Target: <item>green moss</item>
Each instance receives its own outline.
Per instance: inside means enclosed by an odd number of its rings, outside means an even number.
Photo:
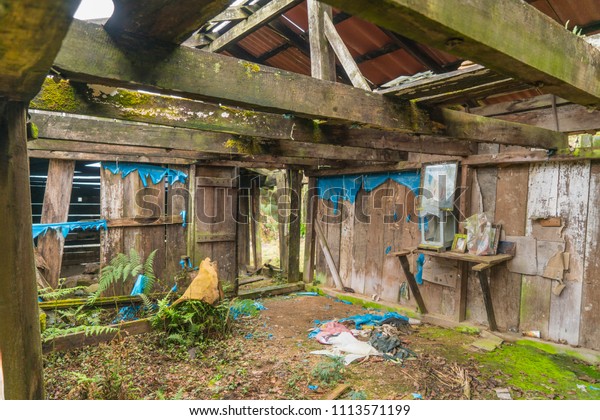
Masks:
[[[517,345],[528,346],[535,348],[536,348],[549,354],[556,354],[558,353],[555,347],[549,344],[530,340],[518,340],[516,343]]]
[[[472,335],[477,335],[480,333],[480,329],[475,327],[463,326],[459,326],[455,328],[455,331],[465,334]]]
[[[133,91],[123,90],[119,90],[117,94],[109,97],[110,101],[122,107],[127,108],[132,108],[143,105],[147,105],[151,100],[148,95],[141,93]]]
[[[246,73],[248,77],[252,77],[252,73],[258,73],[260,70],[260,66],[254,63],[243,61],[242,64],[244,67],[246,71]]]
[[[261,140],[257,138],[247,137],[238,137],[229,139],[225,144],[225,147],[231,149],[235,149],[238,153],[248,155],[255,155],[264,153]]]
[[[586,364],[568,355],[562,354],[548,354],[546,345],[523,340],[523,342],[505,346],[493,352],[475,355],[480,363],[480,371],[483,379],[492,377],[503,384],[520,389],[523,393],[522,398],[559,398],[574,397],[583,399],[598,398],[600,393],[588,389],[592,382],[600,380],[600,372],[597,367]],[[585,385],[589,392],[580,391],[576,385]]]
[[[57,82],[52,78],[46,78],[39,93],[31,102],[31,108],[55,111],[64,111],[62,112],[76,111],[79,107],[79,100],[77,99],[75,90],[70,84],[68,80],[61,79]]]

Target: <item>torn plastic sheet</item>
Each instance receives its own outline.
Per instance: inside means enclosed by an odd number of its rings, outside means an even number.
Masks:
[[[361,187],[369,193],[390,179],[399,184],[405,186],[415,192],[420,188],[420,171],[404,171],[402,172],[392,172],[377,174],[351,175],[346,175],[326,177],[321,177],[317,179],[318,196],[322,199],[331,201],[334,206],[334,213],[337,213],[338,200],[345,200],[354,203],[356,199],[356,196]]]
[[[127,305],[129,306],[122,307],[116,317],[112,322],[115,323],[126,321],[130,321],[138,319],[137,314],[140,308],[140,305]],[[139,274],[137,278],[131,291],[130,296],[134,296],[139,295],[144,293],[148,279],[145,275]]]
[[[102,219],[101,220],[72,222],[41,224],[32,224],[32,230],[34,239],[41,235],[45,235],[49,229],[60,231],[62,236],[66,238],[70,231],[78,229],[85,230],[98,230],[102,229],[107,230],[107,224],[106,220]]]
[[[379,315],[368,313],[360,315],[356,315],[339,320],[340,323],[348,321],[354,321],[356,329],[360,330],[364,326],[380,325],[382,321],[391,318],[398,318],[409,322],[409,318],[403,315],[399,314],[395,312],[387,312],[382,315]]]
[[[121,172],[122,178],[124,178],[136,170],[145,188],[147,185],[147,180],[149,177],[153,184],[157,184],[161,182],[166,178],[169,185],[172,185],[176,182],[186,183],[188,175],[180,171],[153,165],[135,163],[103,162],[102,164],[103,168],[108,170],[115,175]]]

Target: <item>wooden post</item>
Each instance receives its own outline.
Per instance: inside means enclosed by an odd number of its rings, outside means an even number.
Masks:
[[[49,161],[48,174],[41,217],[41,223],[58,223],[68,221],[68,214],[74,175],[75,161],[71,160],[63,160],[53,159]],[[62,264],[62,259],[65,239],[61,233],[55,230],[48,230],[46,234],[38,238],[37,248],[40,254],[46,261],[49,269],[47,278],[46,279],[52,288],[57,288]]]
[[[244,188],[246,189],[240,189],[238,208],[237,233],[238,270],[245,275],[250,261],[250,225],[249,221],[250,203],[250,189]]]
[[[288,232],[288,250],[287,254],[288,260],[287,264],[288,274],[288,282],[296,282],[300,280],[300,265],[299,261],[301,232],[300,233],[301,217],[301,211],[300,211],[302,187],[302,173],[298,170],[288,169],[287,174],[288,186],[287,190],[290,197],[290,207],[288,221],[289,221]]]
[[[471,210],[471,185],[473,177],[473,170],[467,165],[462,165],[461,170],[460,192],[461,194],[459,198],[459,232],[462,232],[465,218],[468,217]],[[459,286],[457,289],[459,306],[456,314],[456,319],[459,323],[466,319],[468,281],[469,275],[469,263],[462,261],[458,262],[459,278]]]
[[[324,25],[325,15],[332,18],[332,10],[331,6],[323,4],[315,0],[307,0],[309,31],[309,36],[311,59],[311,73],[312,77],[323,80],[334,81],[336,77],[335,58],[335,54],[325,35]]]
[[[288,183],[287,179],[287,173],[283,172],[277,176],[277,191],[276,196],[277,200],[278,216],[279,247],[280,255],[280,265],[283,276],[287,275],[288,271],[287,262],[288,264],[288,252],[289,248],[288,241],[289,237],[288,233],[289,209]]]
[[[314,278],[315,248],[315,238],[314,225],[316,217],[317,204],[316,200],[318,199],[316,192],[316,178],[310,177],[308,181],[308,189],[306,199],[307,206],[306,215],[306,230],[305,239],[304,262],[303,278],[305,283],[312,283]]]
[[[260,190],[259,177],[252,178],[251,191],[251,208],[252,212],[251,219],[251,229],[252,245],[253,261],[256,269],[262,267],[262,256],[261,233],[261,222],[260,199]]]
[[[26,104],[21,102],[0,102],[0,208],[2,212],[0,219],[0,281],[0,352],[2,356],[2,369],[4,376],[4,394],[6,399],[44,399],[44,386],[42,376],[42,365],[40,331],[37,301],[37,290],[33,252],[31,199],[29,185],[29,163],[27,153],[26,116]]]

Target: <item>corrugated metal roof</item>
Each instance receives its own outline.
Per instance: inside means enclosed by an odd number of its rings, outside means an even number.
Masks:
[[[243,38],[236,44],[257,58],[264,54],[273,50],[283,44],[288,43],[285,39],[274,31],[266,27],[262,27]]]

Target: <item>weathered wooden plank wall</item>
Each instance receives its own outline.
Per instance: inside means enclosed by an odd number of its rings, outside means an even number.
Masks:
[[[237,168],[225,168],[196,166],[195,214],[195,238],[194,261],[197,265],[207,257],[217,263],[219,278],[224,283],[224,290],[237,292],[237,278],[238,274],[237,261],[237,247],[236,243],[237,231],[237,225],[236,221],[238,200],[237,198],[238,188]]]
[[[490,286],[499,330],[513,332],[538,330],[545,339],[600,349],[600,331],[597,327],[600,317],[598,275],[600,256],[598,245],[600,238],[600,165],[583,161],[509,166],[486,171],[478,170],[476,187],[472,193],[471,213],[484,210],[503,228],[504,235],[537,239],[538,252],[537,273],[529,275],[512,272],[505,266],[496,267],[491,271]],[[386,302],[398,302],[412,308],[414,302],[398,296],[403,279],[396,258],[386,258],[386,249],[394,250],[417,245],[419,241],[418,226],[405,219],[413,196],[405,187],[389,182],[370,193],[359,191],[354,206],[343,202],[343,217],[338,232],[335,224],[324,224],[331,249],[339,249],[339,268],[343,282],[358,293],[377,296]],[[458,288],[447,287],[425,281],[420,288],[428,310],[433,314],[454,320],[460,304]],[[565,273],[565,288],[559,296],[551,292],[557,282],[540,275],[545,266],[548,250],[563,249],[570,255],[569,268]],[[481,290],[475,278],[469,276],[467,300],[467,320],[485,325],[487,321]],[[560,216],[563,228],[540,230],[534,219]],[[319,216],[332,215],[331,204],[319,200]],[[328,274],[321,252],[317,250],[318,271]],[[398,205],[405,206],[398,212]]]
[[[186,185],[179,183],[166,187],[165,180],[155,185],[151,183],[144,187],[136,171],[124,178],[119,174],[116,175],[102,168],[100,185],[101,217],[109,222],[116,219],[156,218],[168,216],[179,216],[182,210],[189,210],[189,196]],[[119,253],[127,254],[134,248],[144,260],[153,250],[157,250],[154,261],[154,273],[161,282],[156,286],[161,290],[169,290],[173,285],[173,278],[179,269],[180,256],[187,254],[186,229],[180,223],[172,224],[145,225],[133,223],[129,225],[120,227],[109,227],[107,231],[101,231],[100,260],[102,266],[107,265]],[[130,281],[123,285],[116,285],[110,294],[121,295],[130,293],[134,281]],[[171,167],[189,174],[189,167],[178,165]]]

